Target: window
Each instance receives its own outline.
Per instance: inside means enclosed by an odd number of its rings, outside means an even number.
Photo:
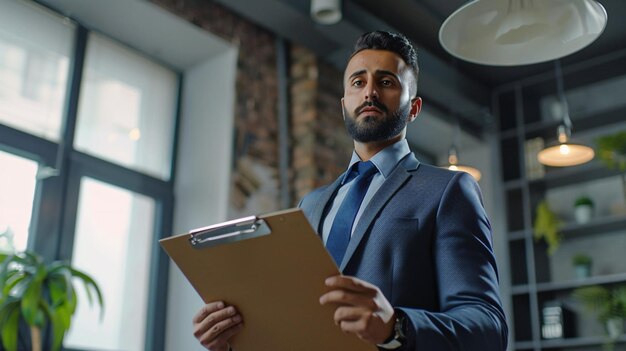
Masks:
[[[171,162],[171,149],[177,94],[177,77],[173,72],[153,62],[102,36],[91,34],[89,37],[81,89],[75,145],[77,149],[122,165],[139,170],[164,179],[168,179]]]
[[[26,248],[31,217],[36,180],[37,166],[36,162],[26,159],[4,152],[0,151],[0,250],[7,251],[11,251],[16,250],[21,251]]]
[[[178,73],[103,35],[92,32],[82,25],[60,16],[33,1],[0,1],[0,249],[33,250],[48,260],[68,260],[94,277],[104,293],[105,313],[101,322],[97,306],[91,308],[82,288],[78,285],[79,305],[64,344],[74,350],[163,350],[164,310],[168,260],[163,250],[157,250],[159,237],[171,233],[173,186],[170,178],[180,78]]]
[[[80,304],[73,322],[73,326],[65,342],[67,346],[87,348],[96,346],[101,349],[120,350],[144,350],[144,335],[145,335],[149,268],[154,229],[155,204],[153,199],[89,178],[83,178],[80,183],[79,201],[72,260],[75,266],[93,276],[100,285],[105,299],[105,311],[102,322],[98,324],[100,311],[96,308],[91,308],[85,303]],[[80,301],[88,301],[83,290],[78,290]]]
[[[52,140],[58,141],[60,137],[69,67],[74,34],[74,26],[50,14],[16,1],[3,1],[0,5],[0,123]]]

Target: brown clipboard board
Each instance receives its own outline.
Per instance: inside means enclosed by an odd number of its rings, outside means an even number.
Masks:
[[[373,351],[377,348],[353,335],[344,333],[333,323],[334,306],[320,306],[319,299],[328,289],[324,284],[325,278],[340,274],[332,258],[300,209],[290,209],[283,211],[226,222],[194,230],[189,233],[161,239],[160,244],[180,269],[205,302],[224,301],[237,307],[243,317],[244,329],[230,342],[234,351],[333,351]]]

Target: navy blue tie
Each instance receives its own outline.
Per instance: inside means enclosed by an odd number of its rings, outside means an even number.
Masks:
[[[366,162],[358,162],[352,169],[349,177],[354,173],[358,174],[339,208],[331,228],[326,244],[327,249],[335,261],[337,265],[340,265],[343,258],[351,236],[352,228],[355,218],[372,179],[377,170],[375,166],[371,161]]]

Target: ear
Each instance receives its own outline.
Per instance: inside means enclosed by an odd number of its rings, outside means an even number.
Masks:
[[[418,116],[421,111],[422,105],[422,101],[421,97],[416,97],[412,99],[411,100],[411,107],[409,117],[409,122],[411,122],[415,120]]]
[[[345,104],[343,96],[341,99],[341,107],[343,119],[345,120]]]

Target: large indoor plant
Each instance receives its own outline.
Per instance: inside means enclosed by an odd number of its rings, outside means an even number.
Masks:
[[[71,320],[77,305],[77,297],[74,285],[74,279],[82,282],[86,291],[89,302],[98,301],[102,314],[103,308],[103,300],[101,292],[95,280],[85,273],[75,269],[66,262],[56,261],[49,263],[44,262],[43,258],[33,252],[23,252],[19,253],[0,253],[0,330],[3,346],[9,351],[18,350],[18,337],[21,322],[29,325],[32,350],[38,351],[42,349],[42,332],[49,324],[52,335],[52,339],[45,349],[59,350],[62,344],[64,336],[71,326]]]

